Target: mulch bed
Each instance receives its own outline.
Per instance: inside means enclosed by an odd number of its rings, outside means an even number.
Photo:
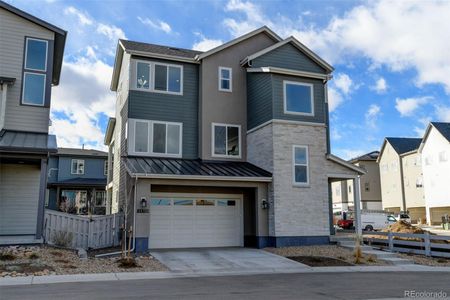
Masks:
[[[316,267],[335,266],[354,266],[354,265],[345,261],[333,258],[328,257],[312,256],[290,256],[292,257],[287,257],[287,258],[298,262],[312,267]]]

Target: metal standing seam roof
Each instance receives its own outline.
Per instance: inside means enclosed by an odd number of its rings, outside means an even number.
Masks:
[[[195,59],[196,55],[203,53],[204,52],[199,51],[181,48],[169,46],[159,45],[139,42],[127,40],[120,39],[120,43],[128,50],[135,51],[152,53],[178,57]]]
[[[57,149],[56,136],[45,133],[28,132],[24,132],[5,130],[0,131],[0,151],[9,152],[7,151],[14,152],[37,153],[56,153]]]
[[[418,149],[421,143],[422,139],[420,138],[405,138],[387,137],[386,139],[391,145],[394,149],[399,155],[416,150]]]
[[[157,177],[157,175],[172,176],[177,176],[224,177],[237,178],[255,178],[255,181],[264,178],[271,178],[273,174],[247,162],[241,162],[205,161],[198,159],[154,158],[156,157],[125,157],[124,159],[126,167],[131,175],[152,176]]]
[[[447,139],[450,143],[450,123],[438,122],[431,122],[431,124]]]

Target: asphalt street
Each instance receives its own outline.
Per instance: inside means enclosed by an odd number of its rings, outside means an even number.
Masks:
[[[188,278],[116,281],[110,282],[95,282],[44,284],[0,287],[0,299],[62,299],[66,300],[77,299],[361,299],[404,298],[405,291],[426,292],[443,292],[450,296],[450,273],[424,272],[409,272],[369,273],[353,272],[351,273],[322,273],[282,274],[235,276],[202,277]]]

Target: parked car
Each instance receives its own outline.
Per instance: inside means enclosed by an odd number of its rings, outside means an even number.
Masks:
[[[380,230],[396,222],[397,222],[397,220],[394,216],[390,214],[376,213],[362,213],[361,216],[361,220],[362,228],[366,231]]]
[[[338,226],[343,229],[349,229],[353,228],[353,219],[345,219],[347,220],[342,219],[340,220],[338,220],[337,223]]]
[[[401,213],[396,216],[398,220],[407,222],[407,223],[411,224],[411,217],[408,215],[410,214],[404,213],[403,212]]]

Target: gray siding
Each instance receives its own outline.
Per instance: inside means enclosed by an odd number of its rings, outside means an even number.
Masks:
[[[97,179],[106,179],[106,176],[104,174],[104,163],[106,160],[106,158],[93,158],[82,156],[77,157],[75,156],[67,157],[59,157],[58,177],[58,181],[68,180],[76,178]],[[72,159],[77,159],[84,160],[85,164],[84,170],[84,174],[71,174],[71,163]]]
[[[54,33],[9,12],[0,8],[0,76],[17,78],[13,86],[8,88],[5,121],[5,128],[13,130],[44,132],[48,132],[49,120],[49,107],[44,107],[26,106],[20,104],[20,100],[22,84],[22,73],[24,50],[24,42],[26,36],[50,40],[54,40]],[[46,94],[50,96],[49,86]]]
[[[143,91],[130,90],[128,101],[128,117],[133,118],[162,121],[179,122],[183,122],[183,158],[198,158],[198,66],[193,64],[183,64],[183,95],[176,95]]]
[[[308,122],[321,123],[325,123],[325,109],[324,86],[322,81],[317,79],[300,78],[298,77],[288,76],[272,75],[273,99],[273,118],[278,119],[296,121]],[[305,116],[289,114],[284,114],[284,100],[283,96],[284,92],[283,87],[283,80],[294,81],[300,82],[309,83],[314,85],[314,116]]]
[[[247,98],[247,128],[251,129],[272,119],[273,117],[272,92],[272,75],[265,73],[247,73],[247,89],[248,93]]]
[[[252,67],[256,68],[259,67],[269,67],[267,66],[276,67],[304,71],[320,73],[326,73],[326,71],[316,63],[292,45],[290,44],[286,44],[276,49],[257,58],[252,61]]]

